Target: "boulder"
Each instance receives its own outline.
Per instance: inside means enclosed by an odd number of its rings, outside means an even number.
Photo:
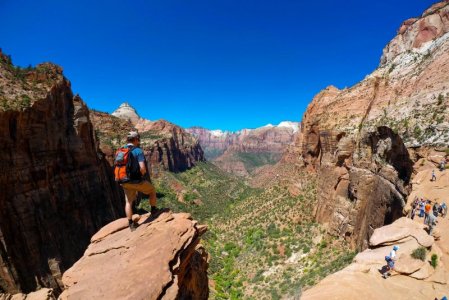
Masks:
[[[127,228],[126,219],[119,219],[104,227],[92,238],[92,242],[81,259],[63,275],[63,282],[66,288],[60,298],[73,300],[82,299],[161,299],[208,299],[208,280],[207,276],[208,256],[206,252],[199,243],[200,237],[207,229],[203,226],[199,226],[196,221],[192,220],[189,214],[173,214],[169,212],[165,212],[156,218],[145,215],[140,219],[138,228],[132,232]]]
[[[429,236],[424,230],[424,226],[408,218],[404,217],[399,219],[392,224],[376,229],[370,239],[370,246],[377,246],[388,243],[393,243],[398,241],[403,240],[408,237],[412,237],[422,246],[427,248],[432,246],[434,242],[433,237]]]

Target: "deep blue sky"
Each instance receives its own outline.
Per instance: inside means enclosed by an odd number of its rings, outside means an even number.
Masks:
[[[330,1],[236,0],[128,0],[89,1],[33,0],[0,0],[0,47],[13,57],[13,63],[24,66],[49,60],[63,66],[65,75],[71,80],[74,92],[79,93],[91,108],[111,112],[123,101],[129,101],[143,117],[153,120],[163,118],[185,127],[198,125],[212,129],[232,130],[256,127],[285,120],[299,120],[315,93],[331,84],[341,88],[355,84],[377,67],[384,46],[395,34],[401,22],[408,18],[419,15],[435,1],[425,0]]]

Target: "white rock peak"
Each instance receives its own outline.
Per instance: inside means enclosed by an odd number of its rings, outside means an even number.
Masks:
[[[134,124],[138,122],[140,118],[140,117],[137,113],[137,112],[129,103],[125,102],[120,105],[118,109],[113,112],[112,115],[122,119],[129,120]]]

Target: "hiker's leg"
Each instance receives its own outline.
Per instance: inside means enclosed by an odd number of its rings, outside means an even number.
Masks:
[[[133,211],[132,210],[132,205],[135,200],[137,195],[137,191],[132,189],[126,188],[125,186],[127,185],[124,185],[125,199],[126,199],[125,204],[125,212],[128,219],[129,220],[133,219],[132,218]]]
[[[143,182],[139,184],[139,191],[145,194],[149,195],[150,206],[155,207],[157,203],[156,195],[156,191],[153,185],[148,181],[143,181]]]

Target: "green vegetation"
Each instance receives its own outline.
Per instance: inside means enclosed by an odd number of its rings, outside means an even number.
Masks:
[[[441,94],[439,94],[438,99],[438,105],[442,105],[444,98],[445,97]]]
[[[268,152],[264,153],[244,152],[240,152],[236,154],[238,158],[242,161],[245,167],[250,173],[257,168],[266,165],[272,165],[276,163],[280,160],[282,154]]]
[[[203,148],[206,159],[210,161],[215,159],[216,158],[220,156],[224,153],[224,150],[216,149],[206,149],[208,148],[204,149]]]
[[[274,185],[263,190],[250,187],[243,179],[224,172],[211,163],[201,163],[196,167],[180,174],[164,173],[154,181],[161,207],[168,207],[174,211],[191,212],[194,218],[208,225],[208,231],[203,237],[203,243],[210,255],[209,277],[213,282],[211,289],[211,299],[279,299],[286,295],[296,295],[303,289],[315,284],[324,277],[343,268],[352,261],[355,253],[348,250],[348,246],[343,242],[327,235],[320,225],[314,222],[311,209],[316,200],[316,186],[315,179],[298,174],[298,179],[302,184],[302,194],[295,196],[290,195],[286,187],[281,185]],[[149,209],[147,201],[141,201],[140,208]]]
[[[397,64],[392,64],[391,67],[390,67],[388,72],[389,74],[395,69],[396,65]]]
[[[438,264],[438,256],[437,254],[433,254],[431,257],[431,264],[433,268],[436,268]]]
[[[412,252],[411,256],[416,259],[418,259],[424,261],[425,261],[426,257],[426,255],[427,251],[425,247],[419,247]]]

